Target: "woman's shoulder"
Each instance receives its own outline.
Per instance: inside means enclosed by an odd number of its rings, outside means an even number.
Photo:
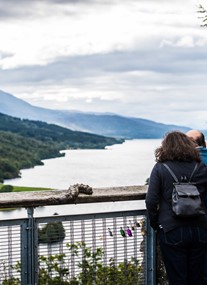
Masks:
[[[153,168],[152,169],[152,174],[158,174],[163,172],[164,168],[163,163],[161,162],[156,162]]]
[[[206,176],[207,174],[207,164],[206,166],[203,162],[199,162],[201,163],[198,163],[198,171],[201,172],[203,172]]]

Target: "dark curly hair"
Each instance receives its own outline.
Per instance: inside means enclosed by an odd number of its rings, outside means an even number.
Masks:
[[[177,131],[172,131],[174,132],[167,133],[164,138],[160,147],[155,150],[155,155],[156,161],[160,162],[169,161],[194,161],[201,162],[199,151],[195,148],[195,144],[193,142],[188,136],[181,132]]]

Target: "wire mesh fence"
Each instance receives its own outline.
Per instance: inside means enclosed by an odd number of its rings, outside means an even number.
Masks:
[[[42,235],[39,239],[39,257],[41,261],[39,271],[39,278],[48,275],[45,279],[49,278],[52,285],[55,282],[66,282],[62,284],[78,284],[90,285],[88,284],[107,285],[113,284],[122,285],[144,284],[144,276],[143,272],[144,264],[144,241],[143,231],[145,220],[145,216],[118,214],[113,213],[105,215],[98,214],[96,215],[86,215],[66,221],[57,221],[57,216],[46,223],[39,222],[38,226]]]
[[[0,226],[0,284],[4,285],[17,284],[21,284],[20,266],[21,256],[21,233],[20,235],[21,230],[21,226],[19,225],[14,225],[10,223],[6,226]]]
[[[146,280],[147,265],[146,260],[147,249],[146,220],[145,211],[131,211],[63,216],[55,215],[47,217],[32,218],[32,222],[27,219],[23,219],[11,221],[0,221],[0,285],[18,285],[22,284],[27,285],[80,285],[136,285],[149,284]]]

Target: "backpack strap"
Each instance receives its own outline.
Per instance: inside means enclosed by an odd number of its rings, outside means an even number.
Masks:
[[[180,183],[179,182],[176,176],[172,170],[167,164],[163,163],[163,164],[168,171],[169,171],[171,175],[174,179],[176,183]],[[190,182],[194,174],[197,169],[198,165],[198,164],[197,162],[191,174],[189,181]]]
[[[174,179],[176,183],[180,183],[179,182],[176,176],[169,166],[167,164],[163,163],[163,164],[165,167],[169,172]]]
[[[198,165],[198,164],[197,162],[194,168],[190,177],[189,182],[190,182],[194,174],[197,169]]]

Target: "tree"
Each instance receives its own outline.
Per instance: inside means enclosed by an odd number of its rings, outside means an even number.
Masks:
[[[62,222],[52,222],[47,224],[41,229],[39,229],[39,243],[53,243],[63,241],[65,237],[65,230],[63,226]]]
[[[207,27],[207,10],[200,4],[198,8],[198,11],[196,11],[200,14],[199,18],[203,20],[202,21],[201,27]]]

